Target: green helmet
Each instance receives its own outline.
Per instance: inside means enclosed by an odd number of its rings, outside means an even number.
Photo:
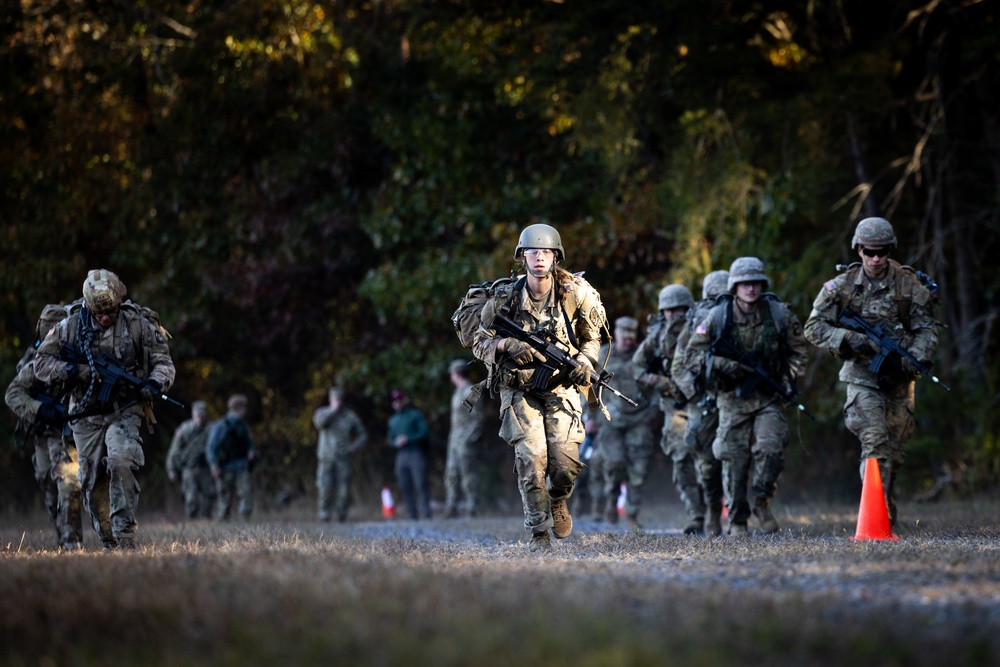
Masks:
[[[531,224],[521,232],[514,254],[514,259],[520,259],[525,249],[550,249],[556,252],[556,260],[565,260],[565,255],[559,232],[548,224]]]
[[[693,307],[694,301],[691,293],[685,285],[677,284],[666,285],[659,293],[658,300],[658,310],[664,310],[681,307]]]
[[[703,280],[702,299],[708,299],[713,298],[723,292],[727,291],[728,287],[729,272],[725,270],[716,270],[707,274]]]
[[[860,245],[883,246],[897,246],[897,240],[891,223],[886,219],[878,217],[870,217],[862,220],[857,224],[852,241],[852,249],[856,249]]]
[[[764,272],[764,264],[759,258],[753,257],[741,257],[733,261],[729,270],[729,274],[727,282],[727,290],[732,292],[738,283],[745,282],[764,281],[766,290],[769,286],[769,280]]]
[[[88,309],[93,313],[98,314],[113,313],[118,310],[127,293],[127,289],[117,275],[110,271],[103,269],[89,271],[83,286],[83,296]]]

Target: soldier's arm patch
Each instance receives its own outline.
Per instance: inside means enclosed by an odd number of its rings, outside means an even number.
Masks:
[[[588,318],[593,326],[598,329],[599,329],[603,326],[604,318],[603,314],[600,308],[593,306],[588,314]]]
[[[836,283],[833,279],[824,283],[824,287],[830,292],[837,292],[837,287]]]
[[[696,335],[707,335],[708,331],[705,322],[697,325],[695,332]]]

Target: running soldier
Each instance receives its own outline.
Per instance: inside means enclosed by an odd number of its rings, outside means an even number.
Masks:
[[[688,370],[688,346],[692,330],[715,304],[716,297],[727,290],[729,272],[724,270],[717,270],[709,273],[703,280],[702,299],[695,304],[688,314],[687,322],[679,335],[671,369],[672,375],[682,392],[689,397],[687,412],[688,418],[684,437],[687,448],[695,453],[697,473],[706,507],[704,531],[707,536],[721,536],[721,514],[723,502],[722,465],[712,452],[712,447],[719,421],[715,389],[707,379],[703,368],[699,368],[696,374]]]
[[[687,312],[695,304],[690,292],[684,285],[674,284],[662,288],[658,297],[659,317],[636,352],[633,359],[634,372],[639,384],[659,395],[659,406],[664,415],[661,437],[661,450],[672,460],[672,478],[689,520],[683,530],[685,536],[703,533],[706,507],[698,474],[695,451],[685,438],[688,420],[687,398],[673,379],[671,367],[677,348],[678,339],[687,322]]]
[[[904,447],[914,428],[914,388],[920,373],[908,359],[886,361],[877,375],[868,368],[872,358],[879,350],[866,335],[845,327],[837,321],[848,306],[870,325],[885,324],[896,334],[905,350],[927,367],[938,343],[931,293],[921,282],[915,271],[888,257],[898,244],[891,222],[874,216],[857,223],[851,246],[861,260],[825,284],[815,300],[805,327],[806,339],[843,362],[838,379],[846,384],[845,425],[859,439],[861,446],[861,476],[863,480],[867,458],[877,459],[890,520],[894,525],[897,515],[894,493],[896,477],[905,457]]]
[[[532,535],[528,550],[539,552],[551,548],[550,528],[558,540],[571,536],[573,523],[566,502],[573,492],[574,483],[583,466],[579,459],[579,446],[584,438],[580,390],[592,395],[591,378],[602,341],[608,336],[606,315],[598,292],[583,279],[558,266],[566,257],[558,231],[546,224],[533,224],[522,230],[513,257],[522,263],[526,275],[503,287],[483,306],[480,328],[475,333],[474,354],[488,366],[491,386],[500,390],[500,436],[512,446],[524,514],[524,526]],[[498,312],[525,330],[543,336],[570,354],[576,364],[570,372],[560,368],[540,389],[532,386],[533,375],[540,370],[540,354],[528,343],[517,338],[498,335],[493,323]]]
[[[340,523],[346,522],[348,510],[351,504],[352,456],[367,444],[368,434],[358,415],[344,404],[344,389],[334,386],[328,393],[328,405],[317,409],[313,416],[313,424],[319,433],[317,449],[317,472],[316,481],[318,492],[318,517],[320,521],[330,521],[333,508]]]
[[[769,506],[786,461],[784,453],[788,443],[788,425],[782,410],[782,399],[762,381],[753,389],[752,371],[736,358],[752,359],[786,390],[806,366],[806,345],[799,320],[787,305],[765,291],[769,285],[763,263],[757,257],[740,257],[729,267],[728,294],[720,295],[716,304],[695,327],[689,343],[688,370],[696,374],[703,366],[718,388],[719,424],[712,451],[722,461],[723,481],[730,519],[729,534],[747,535],[750,508],[747,498],[749,485],[754,497],[753,513],[762,532],[773,533],[780,528]]]
[[[175,482],[180,476],[186,518],[211,518],[216,495],[214,483],[206,456],[206,445],[210,429],[207,413],[207,403],[203,401],[195,401],[192,405],[192,418],[181,423],[175,432],[167,456],[166,467],[169,480]]]
[[[105,549],[134,550],[138,525],[135,515],[140,489],[135,473],[145,462],[140,430],[143,417],[152,428],[152,399],[168,390],[174,380],[175,372],[164,330],[155,323],[157,316],[125,299],[128,289],[113,272],[102,269],[89,272],[83,286],[84,303],[77,313],[65,319],[49,332],[39,348],[35,364],[35,375],[44,383],[71,383],[70,410],[75,415],[88,414],[71,420],[72,433],[79,457],[79,477],[85,506]],[[127,373],[145,381],[140,391],[121,382],[112,385],[112,391],[105,402],[100,396],[106,380],[100,376],[94,362],[102,354],[119,364]],[[70,349],[86,359],[83,363],[68,362],[59,356]]]
[[[481,499],[481,486],[478,468],[479,455],[486,417],[486,404],[477,400],[470,411],[465,407],[472,385],[469,375],[468,363],[457,359],[449,365],[449,377],[454,387],[450,407],[451,421],[447,447],[445,478],[446,499],[445,506],[445,518],[455,518],[459,516],[459,496],[464,495],[466,514],[471,517],[477,516]]]
[[[77,452],[66,424],[66,407],[63,403],[64,387],[44,384],[36,378],[33,363],[38,345],[46,334],[67,316],[67,308],[59,305],[46,305],[36,325],[36,339],[17,366],[17,374],[6,390],[5,401],[19,419],[14,439],[20,446],[33,448],[32,461],[36,480],[43,492],[45,506],[56,530],[58,543],[61,549],[78,549],[82,541],[81,490],[78,478],[78,463]]]

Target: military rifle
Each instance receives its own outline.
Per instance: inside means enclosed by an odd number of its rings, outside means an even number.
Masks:
[[[802,403],[797,400],[794,390],[789,391],[760,364],[752,353],[740,350],[728,336],[723,335],[713,342],[711,348],[711,353],[736,361],[745,369],[750,371],[750,375],[736,390],[736,397],[741,398],[748,398],[762,381],[766,385],[787,404],[793,405],[801,412],[814,421],[815,417]]]
[[[928,377],[947,391],[951,391],[950,387],[944,383],[929,370],[926,366],[900,345],[897,338],[885,322],[881,322],[873,326],[861,317],[858,313],[848,306],[843,309],[838,319],[838,323],[853,331],[865,334],[879,349],[878,353],[874,356],[868,366],[869,371],[878,375],[886,361],[892,354],[896,354],[899,359],[907,359],[919,373]]]
[[[101,378],[101,385],[97,399],[99,403],[107,404],[111,402],[112,392],[121,384],[132,389],[132,396],[147,388],[154,397],[181,408],[186,408],[185,404],[168,396],[152,385],[148,379],[144,380],[129,373],[110,356],[106,353],[100,353],[92,357],[95,370]],[[74,346],[65,343],[61,346],[58,356],[61,360],[78,365],[89,365],[87,357]],[[70,419],[79,418],[82,414],[70,415]]]
[[[544,357],[541,365],[535,368],[529,387],[536,390],[547,390],[552,375],[558,371],[568,373],[581,364],[561,348],[538,335],[524,330],[517,324],[501,313],[497,312],[492,323],[491,327],[504,336],[514,338],[529,345]],[[638,403],[610,385],[609,382],[614,374],[605,370],[598,372],[592,369],[589,374],[591,383],[606,389],[633,407],[639,407]]]

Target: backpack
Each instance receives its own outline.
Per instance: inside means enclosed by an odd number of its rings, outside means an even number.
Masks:
[[[250,442],[245,424],[240,420],[232,420],[227,417],[221,419],[213,426],[213,430],[217,428],[223,431],[216,448],[216,455],[220,466],[232,461],[246,458],[250,450]]]
[[[463,347],[470,349],[473,347],[475,333],[480,328],[481,320],[481,312],[487,301],[495,296],[500,288],[515,282],[515,278],[501,278],[499,279],[470,285],[465,295],[451,318],[458,338]]]

